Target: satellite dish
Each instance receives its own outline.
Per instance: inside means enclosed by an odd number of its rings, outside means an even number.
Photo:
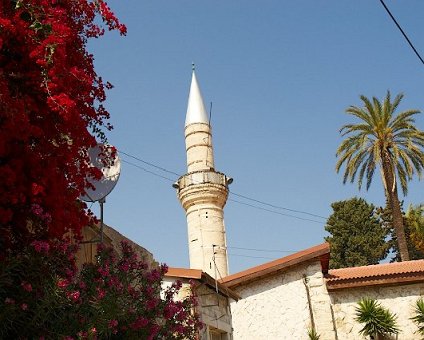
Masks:
[[[110,145],[104,144],[97,144],[96,146],[89,149],[88,154],[90,160],[91,166],[97,168],[102,172],[102,176],[99,180],[92,177],[87,178],[87,181],[95,188],[85,188],[85,194],[80,196],[80,199],[87,202],[94,202],[98,201],[103,203],[105,198],[114,188],[120,176],[121,163],[115,148]]]

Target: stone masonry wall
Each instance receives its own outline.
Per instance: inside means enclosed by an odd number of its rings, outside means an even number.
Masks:
[[[319,260],[308,263],[291,268],[287,271],[234,288],[237,293],[243,298],[237,302],[231,302],[231,308],[234,333],[234,340],[248,340],[265,339],[269,340],[294,339],[307,339],[307,331],[311,326],[311,320],[308,302],[307,291],[303,280],[305,275],[312,300],[319,304],[313,307],[314,319],[317,324],[322,319],[330,325],[317,326],[318,330],[332,329],[331,314],[327,320],[318,314],[330,312],[328,295],[323,287],[323,282]],[[335,336],[328,338],[323,335],[322,339],[333,339]],[[327,309],[324,310],[324,306],[327,301]],[[322,295],[326,295],[327,300]]]
[[[364,297],[372,298],[377,300],[385,307],[398,316],[397,320],[401,332],[396,339],[401,340],[407,340],[422,339],[419,335],[415,333],[417,331],[417,327],[410,319],[413,315],[414,306],[416,301],[424,295],[424,283],[407,285],[382,287],[370,287],[347,289],[330,292],[331,299],[333,304],[334,317],[337,330],[338,339],[349,340],[367,339],[359,335],[362,326],[355,321],[355,309],[359,300]]]

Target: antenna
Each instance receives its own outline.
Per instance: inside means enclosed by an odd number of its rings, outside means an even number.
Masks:
[[[209,119],[209,126],[211,126],[211,122],[212,108],[212,104],[213,104],[211,100],[210,104]]]
[[[104,225],[103,220],[104,203],[106,202],[106,197],[114,188],[120,176],[121,164],[116,148],[107,144],[99,144],[87,150],[90,167],[99,169],[101,171],[102,175],[100,179],[96,179],[90,176],[86,178],[87,181],[93,188],[86,188],[84,194],[80,196],[80,199],[87,202],[94,202],[98,201],[100,205],[100,240],[83,241],[82,243],[86,243],[103,242],[103,229]]]
[[[208,166],[208,160],[210,144],[210,134],[208,134],[207,141],[206,156],[205,163],[206,161],[206,166]],[[211,128],[211,124],[212,106],[212,102],[211,100],[210,105],[209,117],[208,122],[209,128]]]

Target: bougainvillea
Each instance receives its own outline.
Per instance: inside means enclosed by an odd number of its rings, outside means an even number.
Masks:
[[[0,338],[5,339],[27,338],[42,339],[195,339],[201,324],[194,310],[196,303],[194,295],[182,300],[176,299],[182,283],[176,282],[161,293],[161,282],[167,269],[166,265],[150,268],[138,259],[132,248],[126,243],[121,243],[121,250],[118,255],[110,248],[99,246],[96,264],[86,264],[79,273],[75,266],[75,247],[69,246],[67,242],[55,242],[51,244],[41,241],[35,241],[14,257],[0,263]]]
[[[117,19],[103,0],[0,0],[0,216],[0,251],[31,243],[33,239],[49,239],[61,236],[70,229],[76,234],[90,220],[82,205],[77,199],[86,185],[86,175],[98,176],[94,169],[89,169],[85,161],[87,148],[96,144],[96,139],[102,139],[106,130],[112,128],[107,121],[109,114],[102,104],[105,99],[105,89],[112,86],[95,73],[93,66],[93,57],[86,49],[87,39],[101,36],[106,28],[125,34],[126,28]]]

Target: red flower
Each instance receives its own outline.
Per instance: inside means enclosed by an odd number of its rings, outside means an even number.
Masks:
[[[118,321],[115,319],[111,320],[108,322],[108,327],[111,328],[116,328],[118,325]]]
[[[24,281],[21,284],[21,286],[25,291],[30,292],[33,290],[32,287],[33,286],[29,283]]]
[[[64,289],[62,288],[66,288],[69,284],[69,281],[65,279],[60,279],[59,281],[58,279],[57,285],[58,287]]]

